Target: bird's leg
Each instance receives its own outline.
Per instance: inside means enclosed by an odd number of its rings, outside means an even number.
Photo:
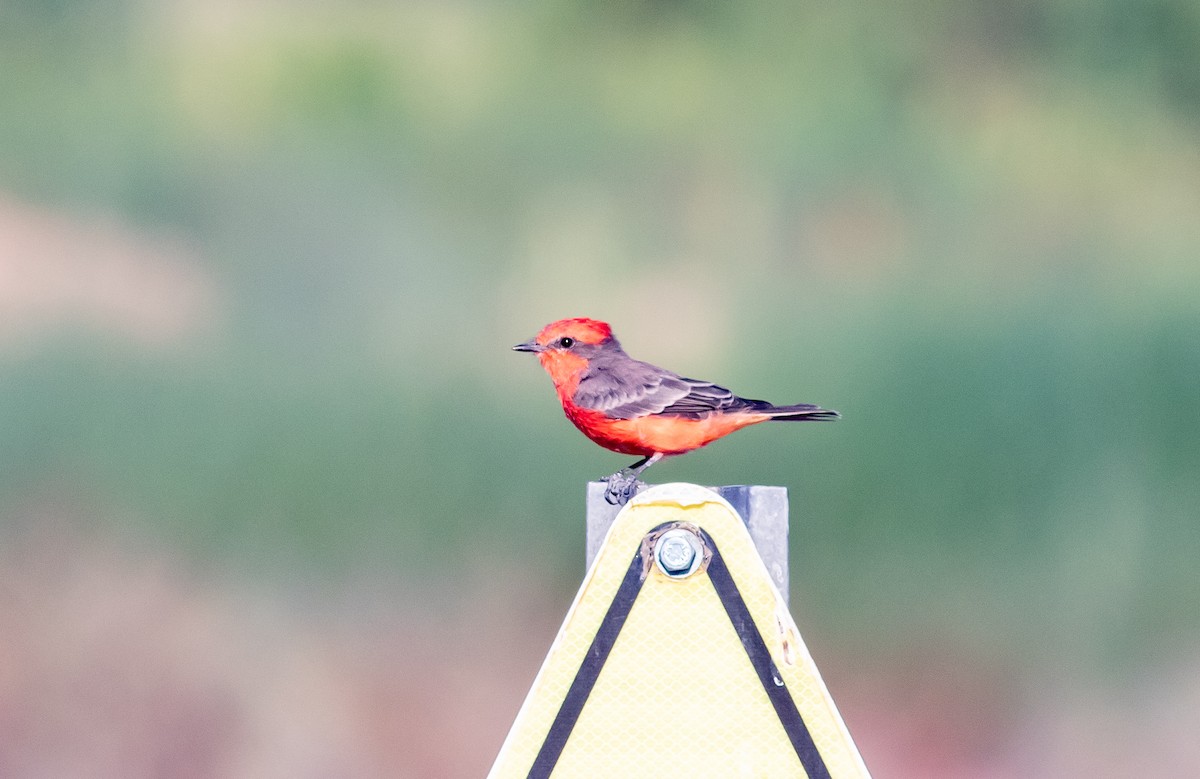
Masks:
[[[638,478],[643,471],[665,456],[661,453],[654,453],[611,475],[604,480],[607,484],[605,499],[610,505],[623,505],[636,493],[641,482]]]

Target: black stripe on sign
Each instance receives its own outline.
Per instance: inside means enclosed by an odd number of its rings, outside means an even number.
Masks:
[[[713,550],[707,571],[710,579],[776,712],[809,779],[830,779],[830,774],[803,720],[737,587],[714,542],[707,532],[700,528],[702,539]]]
[[[643,555],[651,553],[643,543],[633,559],[612,601],[580,666],[528,774],[529,779],[548,779],[560,756],[620,631],[645,580],[649,567]]]
[[[707,573],[766,693],[809,779],[832,779],[819,752],[721,555],[710,535],[699,528],[704,543],[711,552]],[[648,574],[650,562],[645,555],[652,554],[651,545],[643,542],[634,556],[618,589],[577,672],[528,774],[528,779],[549,779]],[[649,532],[648,537],[676,524],[665,523]]]

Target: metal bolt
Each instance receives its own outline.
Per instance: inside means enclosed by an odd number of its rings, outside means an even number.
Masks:
[[[668,576],[675,578],[682,578],[694,573],[699,566],[700,543],[694,533],[680,528],[674,528],[667,531],[659,538],[655,551],[655,558],[661,570]]]

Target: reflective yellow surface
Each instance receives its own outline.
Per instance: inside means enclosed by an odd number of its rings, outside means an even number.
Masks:
[[[692,777],[805,777],[804,770],[704,567],[686,579],[670,579],[653,564],[556,764],[553,777],[687,776]],[[653,488],[636,497],[618,516],[563,625],[490,773],[497,779],[526,776],[632,560],[647,533],[666,522],[686,522],[704,529],[718,548],[832,777],[868,777],[868,773],[740,518],[717,494],[693,485],[671,484]]]

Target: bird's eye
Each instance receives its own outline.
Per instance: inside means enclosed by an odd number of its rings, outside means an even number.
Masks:
[[[564,337],[558,340],[558,345],[562,348],[571,348],[575,343],[574,339],[568,337]]]

